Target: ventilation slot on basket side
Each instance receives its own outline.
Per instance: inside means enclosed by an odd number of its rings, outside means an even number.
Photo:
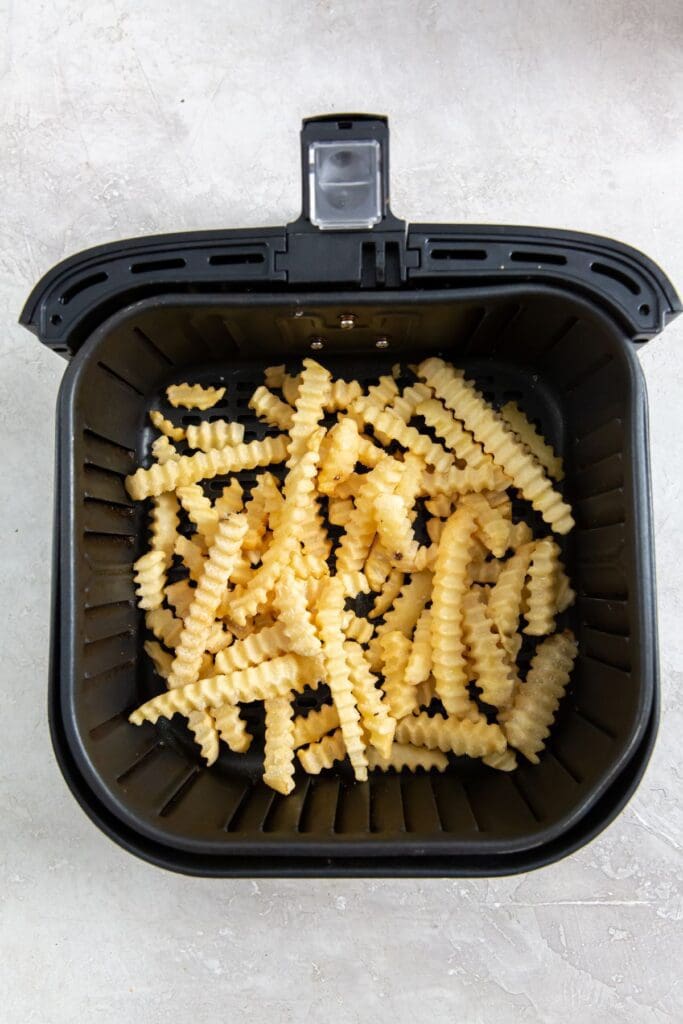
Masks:
[[[433,248],[432,248],[429,250],[429,256],[434,260],[444,262],[467,261],[485,261],[488,257],[488,252],[484,249]]]
[[[330,835],[334,832],[341,784],[337,778],[320,776],[313,779],[308,792],[308,798],[301,812],[299,823],[299,831],[303,834],[315,833],[321,835]]]
[[[567,261],[566,257],[557,253],[530,251],[512,251],[509,257],[512,262],[519,262],[532,263],[538,265],[551,265],[562,266],[566,265]]]
[[[135,263],[130,266],[130,272],[137,275],[162,271],[182,269],[186,268],[186,261],[181,257],[154,260],[151,260]]]
[[[208,263],[212,266],[233,266],[238,265],[261,264],[265,262],[265,257],[263,253],[249,252],[231,252],[227,253],[214,254],[208,258]]]
[[[167,817],[178,807],[193,786],[202,775],[202,769],[194,765],[188,772],[173,792],[166,800],[159,809],[157,813],[159,817]]]
[[[370,831],[374,833],[389,832],[405,832],[405,820],[400,777],[393,773],[371,775],[368,783],[370,790]]]
[[[280,832],[286,834],[298,833],[300,821],[304,812],[305,804],[313,781],[310,776],[298,782],[295,789],[287,796],[277,796],[270,809],[263,825],[263,833],[275,833]]]
[[[76,296],[89,289],[108,280],[108,274],[102,271],[80,279],[64,291],[59,300],[62,305],[68,305]]]
[[[124,635],[133,632],[134,626],[134,612],[130,601],[118,601],[86,609],[84,615],[83,637],[86,644],[96,641]]]
[[[592,271],[596,274],[609,278],[626,288],[631,294],[636,295],[640,294],[641,290],[639,284],[631,277],[622,271],[614,267],[598,262],[592,262],[590,266]]]

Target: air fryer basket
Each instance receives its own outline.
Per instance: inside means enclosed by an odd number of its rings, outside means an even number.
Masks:
[[[305,216],[280,237],[275,229],[255,235],[171,236],[92,251],[55,269],[35,290],[22,317],[53,349],[72,354],[59,399],[53,660],[50,708],[55,750],[75,796],[107,833],[157,864],[201,874],[343,873],[482,874],[521,870],[558,858],[600,830],[627,798],[644,769],[656,728],[656,639],[645,389],[632,341],[646,341],[680,306],[666,278],[644,256],[605,240],[521,229],[418,227],[408,231],[387,212],[381,224],[366,232],[320,232],[309,224]],[[284,361],[295,366],[315,342],[316,356],[337,374],[369,382],[397,362],[405,366],[435,352],[465,368],[495,404],[515,397],[566,461],[565,493],[575,510],[576,529],[566,538],[564,556],[579,597],[566,619],[578,636],[580,653],[570,690],[540,764],[500,774],[478,762],[454,758],[445,776],[384,774],[354,785],[344,769],[301,780],[292,796],[282,798],[261,784],[258,749],[244,757],[225,750],[211,770],[203,766],[180,718],[136,729],[126,721],[130,710],[160,687],[142,651],[145,621],[135,606],[131,564],[145,546],[146,513],[130,501],[122,480],[139,462],[149,463],[149,408],[163,406],[165,385],[183,379],[227,383],[226,399],[211,415],[247,418],[247,440],[267,429],[251,417],[246,403],[267,365]],[[384,180],[388,182],[386,124],[380,120],[324,120],[305,124],[304,139],[337,131],[376,135],[382,142]],[[340,318],[353,312],[354,330],[341,330]],[[530,515],[520,502],[514,513]]]

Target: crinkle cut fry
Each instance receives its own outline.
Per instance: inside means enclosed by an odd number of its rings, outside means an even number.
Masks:
[[[229,446],[236,446],[244,442],[245,426],[237,421],[215,420],[217,421],[203,421],[199,424],[188,425],[185,432],[188,446],[193,449],[201,449],[205,452],[215,449],[219,449]]]
[[[570,508],[554,489],[543,468],[485,400],[476,388],[440,359],[431,357],[418,366],[418,375],[431,385],[447,407],[451,409],[509,477],[513,484],[542,516],[555,532],[562,534],[568,533],[574,524]]]
[[[175,407],[181,407],[205,411],[214,406],[225,396],[226,388],[204,387],[199,384],[191,385],[185,382],[180,384],[171,385],[166,388],[167,400]]]
[[[556,455],[553,449],[538,432],[522,410],[518,406],[516,402],[512,401],[502,407],[500,412],[510,428],[515,432],[522,443],[526,445],[534,456],[544,467],[551,477],[558,481],[562,480],[564,475],[562,459]]]
[[[348,640],[345,644],[345,651],[354,695],[361,718],[362,725],[368,735],[369,741],[383,756],[389,757],[396,727],[396,721],[391,715],[388,702],[382,699],[382,691],[376,687],[377,678],[371,671],[362,649],[357,643]]]
[[[283,570],[300,544],[299,535],[302,523],[307,519],[309,503],[314,492],[314,480],[317,470],[319,454],[318,450],[322,430],[317,430],[309,441],[314,446],[304,454],[289,471],[284,484],[285,501],[280,512],[270,545],[263,554],[261,565],[255,572],[245,592],[231,602],[230,616],[238,626],[244,626],[248,618],[256,613],[260,605],[264,604]]]
[[[288,456],[287,467],[291,468],[306,452],[309,438],[318,428],[319,421],[323,418],[325,404],[329,397],[331,374],[314,359],[303,359],[303,370],[289,433]]]
[[[244,753],[248,751],[253,738],[246,728],[246,724],[240,716],[238,704],[224,704],[220,707],[213,708],[211,712],[218,735],[234,753]]]
[[[300,691],[305,684],[316,684],[319,675],[314,661],[291,654],[285,654],[240,671],[208,677],[182,687],[169,690],[144,703],[129,716],[129,720],[137,726],[148,720],[153,724],[160,718],[170,718],[177,713],[188,715],[191,711],[219,707],[226,703],[250,702],[288,694],[292,690]]]
[[[294,728],[292,720],[293,714],[290,695],[265,699],[265,742],[263,782],[283,795],[288,795],[294,788]]]
[[[436,561],[432,594],[431,636],[432,652],[432,668],[437,693],[448,713],[457,717],[467,717],[471,712],[462,628],[463,600],[467,586],[467,570],[471,558],[472,542],[475,526],[474,517],[468,508],[458,508],[450,518],[443,532]]]
[[[459,756],[465,755],[476,758],[502,753],[507,745],[506,739],[500,727],[495,724],[488,724],[484,718],[476,722],[465,719],[445,718],[441,715],[429,716],[425,711],[418,715],[405,718],[399,723],[396,732],[396,741],[430,749],[438,749],[445,753],[451,752]]]
[[[325,676],[338,714],[346,748],[357,781],[367,780],[367,761],[360,723],[360,718],[354,695],[344,648],[345,638],[340,625],[344,609],[344,590],[340,581],[333,577],[324,581],[315,615],[317,628],[322,641]]]
[[[535,764],[539,761],[538,754],[543,748],[556,712],[569,681],[577,651],[576,641],[570,630],[560,634],[555,634],[540,643],[532,660],[526,681],[517,687],[512,706],[500,715],[499,720],[510,744],[517,749],[531,762]]]
[[[306,772],[311,775],[318,775],[322,770],[331,768],[336,762],[343,761],[347,754],[341,727],[332,733],[315,742],[297,751],[297,758]]]
[[[337,573],[361,571],[369,554],[376,530],[376,524],[374,516],[374,500],[380,493],[391,493],[397,485],[403,472],[402,465],[388,455],[376,467],[363,477],[363,482],[356,497],[356,507],[349,516],[345,532],[341,538],[336,553]]]
[[[557,603],[557,589],[559,578],[559,559],[560,549],[556,542],[550,538],[543,538],[535,543],[528,570],[527,603],[525,614],[527,623],[523,630],[527,635],[540,636],[552,633],[555,627],[555,618]]]
[[[287,453],[286,436],[280,435],[233,446],[204,452],[200,451],[190,456],[180,456],[177,460],[169,461],[164,464],[155,463],[148,469],[139,469],[125,480],[126,489],[133,500],[139,500],[194,483],[221,475],[284,461]]]
[[[196,680],[202,656],[205,650],[210,631],[215,621],[217,611],[228,583],[247,525],[244,515],[234,515],[218,524],[215,538],[198,584],[177,646],[172,670],[168,682],[170,687],[183,686]]]
[[[454,466],[453,456],[442,446],[434,442],[425,434],[407,424],[398,416],[387,409],[382,410],[369,399],[359,399],[354,404],[354,408],[364,420],[371,425],[375,431],[398,443],[407,450],[421,457],[439,472],[445,472]]]
[[[408,744],[401,744],[396,742],[392,744],[390,757],[384,757],[374,748],[370,748],[368,754],[368,766],[370,770],[386,771],[393,769],[398,771],[406,769],[414,773],[417,769],[445,771],[448,766],[448,757],[439,750],[429,750]]]
[[[310,710],[306,716],[297,716],[294,720],[294,747],[297,748],[311,743],[315,743],[322,739],[325,735],[339,727],[339,719],[337,710],[333,705],[325,704],[318,710]]]
[[[164,435],[174,442],[179,442],[185,438],[185,431],[182,427],[176,426],[158,410],[150,410],[149,414],[150,420],[155,427]]]
[[[137,585],[138,608],[149,611],[160,608],[163,602],[163,596],[168,560],[165,551],[151,548],[134,563],[134,581]]]
[[[480,588],[474,587],[463,596],[463,633],[476,677],[476,685],[480,689],[483,699],[487,704],[500,708],[507,707],[512,699],[515,682],[515,676],[509,664],[509,660],[489,617],[487,608],[482,599]]]
[[[258,418],[271,425],[276,426],[282,430],[290,430],[293,420],[293,411],[290,405],[285,402],[264,386],[259,386],[252,395],[249,401],[249,407],[254,411]]]

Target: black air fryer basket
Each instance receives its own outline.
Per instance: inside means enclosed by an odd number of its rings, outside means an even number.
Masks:
[[[663,272],[641,253],[608,239],[570,232],[492,226],[406,225],[388,210],[388,123],[381,117],[338,115],[304,121],[302,136],[303,214],[286,228],[177,234],[121,242],[89,250],[58,265],[33,290],[20,321],[68,360],[58,404],[50,722],[55,751],[66,780],[84,810],[115,841],[155,864],[198,875],[494,875],[526,870],[562,857],[598,833],[626,803],[644,771],[656,732],[658,699],[655,600],[645,384],[634,350],[680,312],[680,302]],[[259,753],[236,757],[225,749],[213,768],[203,768],[181,718],[137,728],[127,722],[129,711],[159,689],[143,651],[144,621],[135,604],[132,564],[146,546],[146,511],[132,504],[123,480],[138,464],[149,464],[149,408],[165,408],[165,385],[182,380],[227,383],[226,399],[210,413],[247,421],[246,440],[267,432],[246,407],[249,396],[273,361],[295,365],[311,351],[334,372],[363,381],[436,352],[464,368],[495,404],[516,398],[565,460],[565,493],[574,510],[577,526],[566,540],[564,555],[578,598],[566,619],[578,636],[580,652],[570,689],[540,763],[502,774],[478,762],[455,760],[444,775],[388,773],[354,785],[343,770],[300,780],[293,795],[282,798],[261,783]]]

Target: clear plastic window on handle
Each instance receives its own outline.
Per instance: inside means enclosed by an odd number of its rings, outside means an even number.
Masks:
[[[376,140],[340,142],[313,142],[309,147],[310,221],[322,230],[336,229],[369,229],[382,220],[381,146]]]

